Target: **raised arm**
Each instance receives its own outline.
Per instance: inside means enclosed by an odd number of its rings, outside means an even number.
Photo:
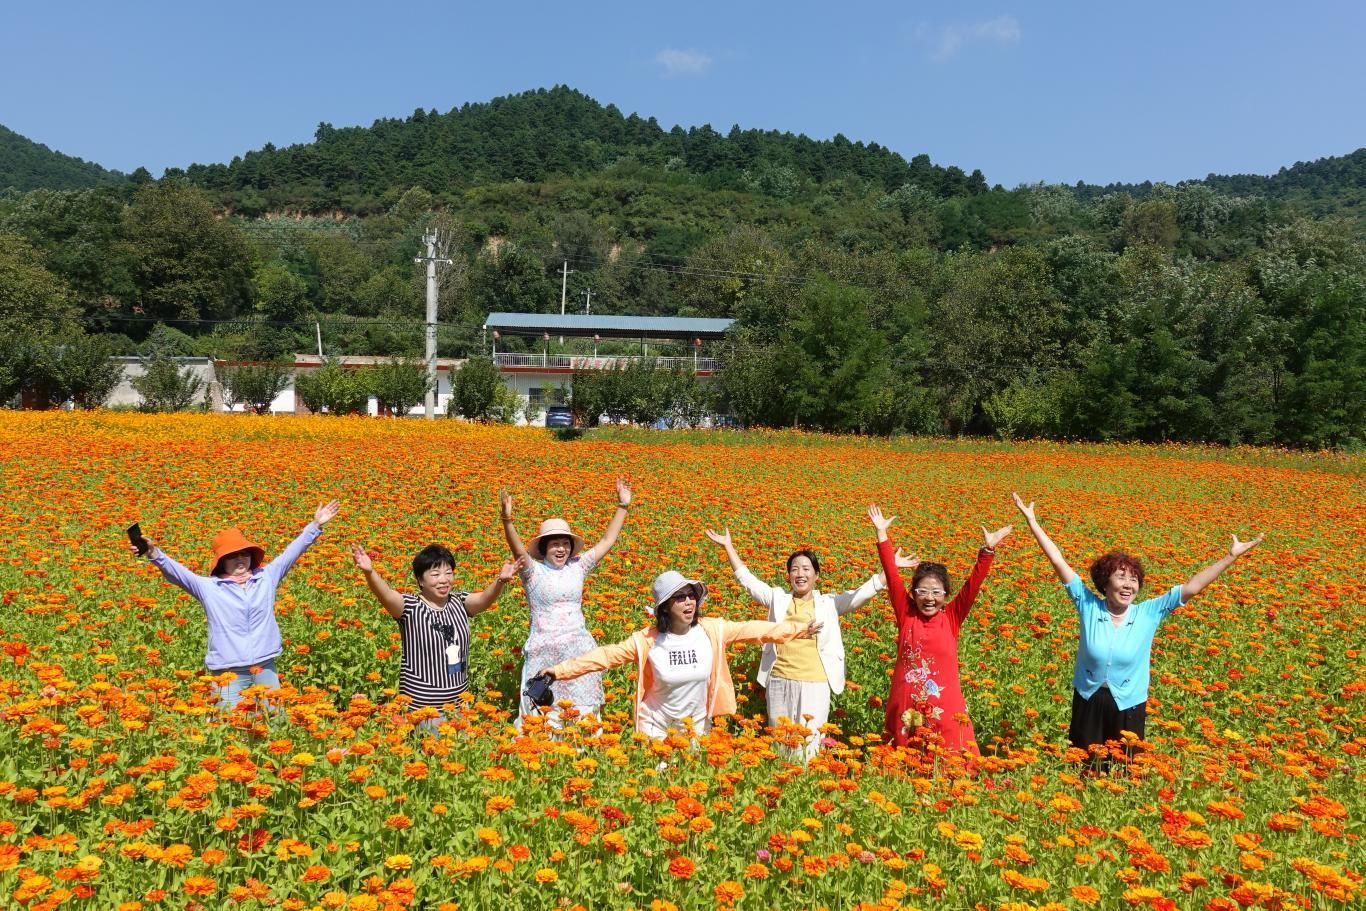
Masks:
[[[500,493],[500,511],[502,528],[511,553],[516,560],[528,555],[525,547],[513,524],[513,503],[511,493],[504,488]]]
[[[956,624],[960,625],[971,610],[991,568],[997,544],[1012,532],[1013,526],[1006,526],[991,533],[983,526],[984,545],[979,550],[976,562],[966,582],[948,605],[947,612],[953,617]]]
[[[166,580],[179,587],[202,602],[201,588],[203,579],[190,571],[161,550],[152,540],[148,537],[146,558],[158,568]],[[132,548],[133,552],[136,556],[136,548]]]
[[[1181,590],[1182,602],[1187,602],[1200,593],[1240,557],[1257,546],[1265,536],[1260,533],[1256,538],[1246,541],[1239,541],[1236,535],[1232,536],[1230,551],[1216,562],[1204,568],[1183,585]]]
[[[325,524],[337,515],[340,507],[339,501],[333,500],[317,506],[312,520],[304,529],[284,550],[280,555],[267,564],[263,572],[272,577],[277,585],[282,580],[302,554],[318,539]]]
[[[482,612],[496,605],[498,599],[505,585],[513,579],[521,569],[525,567],[530,558],[524,555],[514,560],[505,561],[494,581],[483,591],[471,594],[466,597],[464,604],[467,615],[472,616]]]
[[[858,609],[866,604],[882,589],[886,586],[886,572],[879,572],[874,574],[861,586],[857,589],[845,591],[832,596],[837,612],[840,616]],[[899,552],[896,556],[899,566],[904,559]]]
[[[1015,504],[1027,521],[1030,530],[1045,555],[1052,565],[1060,581],[1065,585],[1070,583],[1077,575],[1065,560],[1061,552],[1044,530],[1035,516],[1034,502],[1025,503],[1018,493],[1012,493],[1012,498]]]
[[[709,529],[706,534],[709,539],[723,548],[739,583],[755,601],[771,609],[774,603],[777,589],[765,583],[752,573],[740,557],[734,545],[728,528],[719,533]]]
[[[611,550],[626,520],[631,500],[632,494],[629,482],[625,477],[617,477],[616,482],[617,506],[601,539],[588,550],[595,563],[600,562]]]
[[[354,562],[361,571],[371,592],[392,618],[396,620],[402,617],[404,609],[403,596],[391,588],[374,567],[372,560],[364,548],[357,544],[353,544],[351,550]]]
[[[869,522],[874,526],[878,543],[877,547],[895,617],[899,626],[905,620],[910,607],[909,597],[899,571],[898,562],[900,554],[894,551],[887,533],[889,527],[896,520],[896,516],[884,516],[878,504],[871,504],[868,509]]]

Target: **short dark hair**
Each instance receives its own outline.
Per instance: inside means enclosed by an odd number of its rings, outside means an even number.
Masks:
[[[424,548],[413,558],[412,567],[414,577],[419,581],[429,569],[444,566],[455,568],[455,560],[452,552],[444,546],[439,544],[431,544]]]
[[[1136,558],[1122,551],[1111,551],[1095,561],[1090,568],[1090,576],[1095,588],[1101,595],[1105,594],[1111,575],[1120,570],[1127,570],[1137,577],[1140,590],[1144,584],[1145,572],[1141,562]]]
[[[947,568],[944,564],[932,562],[921,562],[914,570],[911,589],[918,587],[923,580],[930,577],[935,577],[941,582],[946,594],[951,594],[952,589]]]
[[[788,557],[786,567],[790,573],[794,560],[800,557],[805,557],[810,561],[815,573],[820,575],[821,569],[819,559],[814,552],[808,549],[801,549],[794,552]]]
[[[655,621],[657,631],[663,633],[668,631],[668,608],[674,597],[679,592],[674,592],[663,602],[656,606]],[[698,602],[691,626],[695,627],[702,616],[702,603],[697,585],[688,584],[685,588],[691,589]]]

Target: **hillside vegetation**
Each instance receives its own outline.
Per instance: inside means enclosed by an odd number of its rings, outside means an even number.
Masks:
[[[0,295],[0,316],[33,327],[72,325],[109,334],[130,350],[154,330],[160,348],[262,359],[313,346],[317,322],[330,353],[383,354],[419,351],[422,285],[414,260],[423,233],[436,228],[451,265],[441,272],[441,353],[458,356],[484,350],[483,321],[489,311],[558,312],[563,284],[568,309],[600,312],[734,317],[713,407],[750,424],[833,430],[1357,446],[1366,438],[1366,260],[1359,216],[1366,152],[1289,168],[1272,177],[1214,177],[1178,185],[992,187],[982,174],[838,137],[824,142],[774,131],[665,128],[560,86],[351,129],[320,125],[313,143],[254,151],[227,164],[198,165],[84,190],[39,189],[0,197]],[[540,340],[506,339],[503,347],[539,349]]]

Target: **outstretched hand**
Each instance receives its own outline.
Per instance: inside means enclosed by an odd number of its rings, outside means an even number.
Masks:
[[[989,532],[985,526],[981,526],[985,543],[984,547],[988,550],[994,550],[999,542],[1009,535],[1013,530],[1013,525],[1007,525],[994,532]]]
[[[618,500],[616,501],[623,506],[629,506],[631,501],[632,495],[630,484],[628,479],[624,477],[618,477],[615,482],[615,486]]]
[[[1012,492],[1012,498],[1015,504],[1021,513],[1028,521],[1032,522],[1037,521],[1033,501],[1026,504],[1018,493]]]
[[[513,502],[511,493],[505,489],[499,491],[500,510],[501,518],[505,521],[511,521],[513,517]]]
[[[351,550],[354,562],[359,569],[363,572],[372,572],[374,568],[372,559],[361,545],[357,544],[353,544]]]
[[[823,623],[813,620],[794,638],[803,639],[812,639],[816,638],[823,627]]]
[[[529,562],[528,556],[524,554],[516,559],[505,561],[498,574],[498,579],[505,583],[510,582],[520,572],[525,569]]]
[[[870,521],[873,525],[880,535],[886,535],[888,527],[896,521],[896,516],[885,517],[877,504],[873,504],[868,507],[867,513]]]
[[[1230,549],[1230,555],[1236,559],[1257,546],[1261,543],[1265,536],[1264,534],[1259,534],[1256,538],[1246,541],[1240,541],[1236,535],[1232,535],[1232,543]]]
[[[335,500],[319,505],[314,514],[314,520],[320,527],[325,525],[329,521],[336,516],[340,508],[339,500]]]
[[[709,529],[705,532],[707,537],[713,542],[722,547],[729,548],[733,546],[731,537],[728,527],[721,532],[717,532]]]
[[[903,554],[903,550],[897,549],[894,559],[897,569],[915,569],[921,562],[915,554]]]

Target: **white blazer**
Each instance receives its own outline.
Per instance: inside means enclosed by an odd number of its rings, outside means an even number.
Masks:
[[[817,590],[813,591],[815,620],[823,625],[817,636],[817,650],[831,690],[838,695],[845,688],[845,654],[840,628],[839,617],[863,606],[886,586],[885,576],[879,571],[859,588],[834,595],[825,594]],[[737,580],[755,600],[769,608],[769,622],[782,622],[793,605],[793,595],[786,589],[765,584],[746,568],[736,574]],[[757,677],[761,686],[767,686],[770,672],[777,659],[776,648],[771,644],[765,644]]]

